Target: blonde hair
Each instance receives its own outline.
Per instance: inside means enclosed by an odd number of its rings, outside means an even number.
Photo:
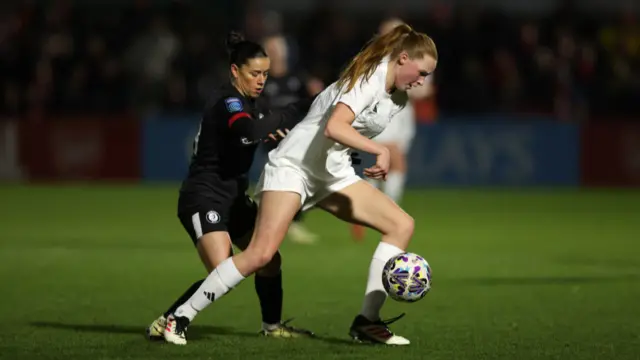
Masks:
[[[385,56],[390,56],[392,60],[397,57],[402,51],[406,51],[411,59],[418,59],[428,55],[432,57],[437,61],[438,57],[436,46],[433,40],[425,34],[416,32],[408,24],[401,24],[385,34],[380,34],[371,39],[365,46],[351,61],[341,74],[337,82],[337,86],[341,88],[346,85],[345,91],[350,91],[362,76],[366,81],[372,76],[379,63],[383,60]]]
[[[405,24],[405,22],[399,18],[395,17],[390,17],[392,18],[388,18],[380,24],[379,29],[379,34],[385,34],[393,30],[397,26]]]

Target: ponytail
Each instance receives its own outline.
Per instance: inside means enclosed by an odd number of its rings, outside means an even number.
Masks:
[[[225,43],[230,65],[234,64],[237,66],[241,66],[247,63],[248,59],[263,57],[268,57],[262,46],[254,42],[246,40],[242,34],[234,31],[231,31],[227,36]]]
[[[407,51],[411,58],[419,58],[429,54],[437,61],[437,52],[435,44],[431,38],[424,34],[416,32],[408,24],[401,24],[385,34],[378,35],[371,39],[365,46],[351,61],[341,74],[337,82],[339,88],[346,86],[345,92],[352,90],[360,78],[364,78],[364,80],[369,80],[382,60],[389,55],[393,58],[398,55],[403,51]]]

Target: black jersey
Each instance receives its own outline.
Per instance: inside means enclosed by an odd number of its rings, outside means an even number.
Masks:
[[[194,141],[192,157],[187,178],[183,181],[181,193],[196,193],[200,196],[216,198],[224,202],[229,201],[244,193],[248,187],[247,174],[252,164],[255,152],[259,143],[278,129],[291,128],[303,118],[312,103],[312,99],[306,98],[277,111],[271,111],[255,99],[243,97],[232,85],[226,85],[215,91],[205,108],[198,133]]]
[[[305,79],[300,75],[293,73],[289,73],[283,76],[279,77],[270,74],[269,80],[266,85],[264,91],[264,98],[272,109],[280,109],[309,96],[306,88]],[[272,141],[264,144],[263,151],[268,152],[277,147],[281,139],[277,141]]]

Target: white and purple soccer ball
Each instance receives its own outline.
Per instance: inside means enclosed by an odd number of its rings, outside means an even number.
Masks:
[[[431,269],[427,261],[422,257],[413,253],[403,253],[392,258],[385,264],[382,281],[386,291],[393,300],[404,302],[415,302],[423,298],[429,291],[431,287]]]

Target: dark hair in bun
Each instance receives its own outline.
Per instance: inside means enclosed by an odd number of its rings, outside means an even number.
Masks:
[[[266,52],[260,44],[246,40],[242,34],[234,31],[232,31],[227,35],[226,46],[229,59],[229,65],[236,64],[234,65],[241,66],[246,63],[251,59],[256,58],[267,57]]]

